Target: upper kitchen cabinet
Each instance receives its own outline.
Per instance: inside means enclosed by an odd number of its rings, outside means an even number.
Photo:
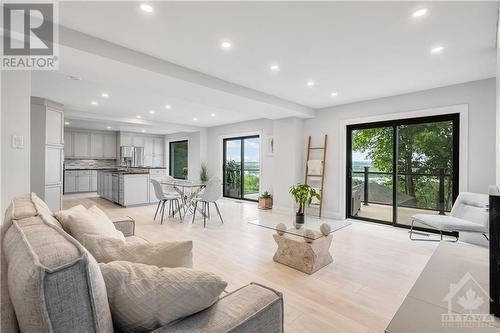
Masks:
[[[141,135],[133,135],[132,138],[132,146],[139,147],[144,147],[144,137]]]
[[[91,156],[91,146],[90,133],[86,132],[74,132],[73,137],[73,157],[80,158],[90,158]]]
[[[104,144],[103,146],[104,158],[110,158],[115,159],[117,156],[117,145],[116,138],[117,140],[116,134],[105,134],[104,137]]]
[[[116,143],[117,137],[115,132],[111,133],[102,131],[74,129],[67,128],[64,135],[66,144],[65,151],[65,157],[70,158],[101,159],[116,159],[117,155],[117,150]]]
[[[90,156],[94,157],[95,158],[103,158],[104,156],[104,138],[103,134],[97,133],[91,133],[90,136],[91,143]]]

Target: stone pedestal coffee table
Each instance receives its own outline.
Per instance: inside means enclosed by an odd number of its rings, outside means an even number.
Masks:
[[[346,221],[314,218],[306,218],[304,225],[297,226],[292,222],[294,217],[286,218],[282,216],[276,217],[268,217],[250,221],[249,223],[278,231],[272,236],[279,247],[273,257],[274,261],[288,266],[308,274],[312,274],[333,261],[329,249],[332,242],[332,233],[350,224]]]

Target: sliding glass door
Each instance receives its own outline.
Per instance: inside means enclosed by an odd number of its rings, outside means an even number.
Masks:
[[[459,123],[459,114],[437,116],[352,125],[347,127],[347,217],[403,226],[411,225],[411,216],[418,213],[435,214],[448,214],[458,193]]]
[[[188,140],[169,142],[169,175],[177,179],[187,179],[188,173]]]
[[[244,137],[228,138],[223,140],[223,193],[225,197],[255,201],[258,201],[260,178],[260,140],[259,136],[248,136]]]

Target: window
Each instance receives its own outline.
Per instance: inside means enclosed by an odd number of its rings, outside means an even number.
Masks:
[[[458,193],[459,127],[459,114],[445,115],[352,125],[347,127],[347,217],[392,224],[407,227],[411,224],[411,216],[419,213],[432,214],[448,214]]]
[[[169,175],[175,178],[180,179],[187,179],[188,173],[188,140],[181,141],[169,142]]]
[[[241,137],[224,139],[223,144],[223,193],[225,197],[228,197],[253,201],[257,201],[259,196],[260,176],[260,136],[248,136],[246,137]]]

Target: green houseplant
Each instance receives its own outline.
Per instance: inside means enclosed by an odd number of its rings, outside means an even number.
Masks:
[[[272,193],[271,195],[268,191],[264,191],[259,197],[258,203],[258,207],[261,209],[272,209],[273,202],[272,199]]]
[[[182,172],[184,179],[187,179],[188,171],[188,167],[186,166],[182,168]]]
[[[207,182],[209,180],[208,169],[207,165],[204,163],[201,164],[200,175],[200,180],[203,182]]]
[[[305,205],[311,203],[313,198],[320,199],[320,194],[313,188],[306,184],[298,183],[298,184],[291,186],[289,192],[292,196],[298,206],[296,214],[296,224],[304,224],[304,213]]]

